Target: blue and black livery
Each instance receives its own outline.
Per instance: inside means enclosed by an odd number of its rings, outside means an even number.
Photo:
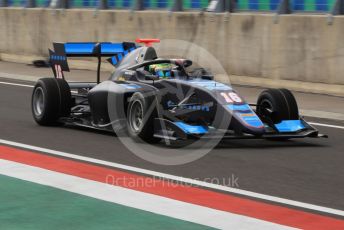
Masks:
[[[123,136],[127,134],[136,139],[142,139],[147,142],[157,142],[162,139],[181,140],[196,138],[249,139],[255,138],[284,140],[291,138],[316,137],[326,137],[309,124],[300,116],[295,98],[288,89],[266,89],[258,97],[257,104],[249,104],[229,85],[215,81],[211,73],[202,69],[191,69],[192,61],[185,59],[172,59],[158,58],[155,49],[149,45],[157,40],[142,40],[148,45],[142,47],[133,42],[113,43],[54,43],[54,51],[50,50],[50,61],[55,77],[40,79],[34,88],[32,100],[32,109],[34,118],[40,125],[48,125],[60,123],[112,131]],[[66,83],[63,72],[69,71],[67,57],[98,57],[97,79],[95,83],[84,82],[76,83]],[[100,67],[103,56],[116,68],[107,81],[100,82]],[[171,64],[171,73],[169,78],[161,78],[150,71],[150,65]]]

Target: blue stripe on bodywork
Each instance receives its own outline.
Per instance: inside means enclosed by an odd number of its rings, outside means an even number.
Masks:
[[[264,125],[258,116],[252,111],[251,107],[247,104],[236,105],[234,104],[230,104],[226,106],[228,107],[227,108],[235,112],[240,118],[243,121],[248,125],[256,128],[260,128],[264,126]]]
[[[207,89],[210,90],[229,90],[233,89],[229,86],[225,84],[211,80],[197,79],[193,79],[195,80],[189,80],[188,82],[196,85]]]
[[[189,125],[183,122],[174,122],[174,124],[178,126],[181,129],[187,134],[204,134],[208,132],[208,128],[204,126],[199,126]]]
[[[257,115],[253,114],[255,113],[242,114],[240,113],[239,115],[244,122],[250,126],[254,127],[259,128],[263,127],[264,125]]]
[[[275,126],[278,130],[280,132],[295,132],[301,130],[305,128],[305,126],[303,125],[301,120],[283,120],[283,121],[277,124],[275,124]]]
[[[231,109],[229,110],[242,111],[251,111],[251,109],[249,105],[247,104],[237,105],[233,104],[229,104],[228,106],[227,104],[227,108]]]

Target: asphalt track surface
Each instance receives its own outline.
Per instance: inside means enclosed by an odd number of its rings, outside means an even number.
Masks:
[[[321,132],[329,135],[329,139],[302,139],[283,142],[274,142],[262,140],[231,140],[222,142],[218,146],[205,156],[198,160],[184,165],[172,166],[157,165],[146,161],[138,157],[128,150],[116,136],[94,131],[64,127],[40,127],[33,120],[31,113],[30,103],[32,88],[0,84],[0,139],[8,140],[94,158],[142,168],[199,180],[205,180],[211,178],[227,178],[233,175],[238,178],[239,188],[250,191],[337,209],[344,210],[344,169],[343,165],[344,159],[344,129],[317,126]],[[309,118],[310,121],[334,125],[344,126],[344,122],[338,121]]]

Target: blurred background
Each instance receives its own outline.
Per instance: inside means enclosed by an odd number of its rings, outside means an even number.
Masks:
[[[344,71],[344,16],[344,0],[194,0],[43,0],[0,0],[0,60],[28,64],[37,59],[46,59],[53,42],[112,42],[133,41],[137,38],[158,38],[162,40],[160,47],[164,46],[164,40],[175,40],[184,41],[203,48],[216,58],[230,77],[231,83],[267,87],[287,87],[298,91],[336,95],[344,95],[344,79],[341,75]],[[70,64],[72,68],[95,70],[96,63],[83,60],[73,60]],[[176,50],[165,46],[164,55]],[[105,71],[113,71],[112,67],[104,64]],[[201,56],[202,52],[197,49],[191,53]],[[185,49],[182,54],[189,52],[190,47]]]
[[[332,10],[337,0],[289,0],[290,7],[293,11],[314,12],[328,12]],[[277,10],[282,1],[283,0],[237,0],[233,2],[235,5],[234,10],[239,11],[272,11]],[[58,1],[44,0],[37,0],[33,1],[23,0],[10,0],[6,1],[3,1],[5,6],[16,7],[24,7],[28,6],[43,7],[48,7],[53,6]],[[173,7],[175,0],[143,0],[143,7],[149,9],[158,9],[167,10]],[[182,0],[182,6],[184,10],[201,10],[207,8],[211,1],[207,0]],[[68,7],[75,8],[98,8],[102,1],[98,0],[72,0],[68,1]],[[127,9],[132,8],[135,4],[135,0],[108,0],[106,3],[106,7],[112,9]]]

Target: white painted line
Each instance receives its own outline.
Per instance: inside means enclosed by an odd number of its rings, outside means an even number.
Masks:
[[[0,81],[0,84],[11,85],[15,86],[28,87],[33,88],[34,86],[33,85],[21,84],[16,83],[4,82]]]
[[[3,78],[11,80],[23,80],[28,81],[35,82],[41,77],[37,76],[27,75],[15,74],[0,72],[0,78]]]
[[[307,110],[301,109],[300,112],[301,115],[303,116],[319,118],[329,119],[338,120],[344,120],[344,114],[340,113],[330,112],[325,111],[311,110]]]
[[[140,168],[117,163],[105,161],[73,154],[58,151],[25,144],[20,143],[6,140],[0,139],[0,144],[3,144],[31,150],[50,154],[83,161],[97,164],[116,168],[120,169],[153,176],[157,178],[162,178],[177,181],[188,184],[192,184],[194,185],[232,193],[260,199],[288,205],[322,212],[342,216],[344,216],[344,211],[316,205],[282,198],[258,193],[253,192],[244,190],[206,182],[197,180],[154,171]]]
[[[317,126],[330,127],[331,128],[344,129],[344,126],[339,126],[335,125],[325,124],[313,122],[308,122],[309,124]]]
[[[113,203],[154,213],[160,215],[168,216],[174,218],[216,228],[221,229],[245,229],[249,230],[260,229],[295,229],[290,227],[254,218],[236,214],[176,200],[160,196],[111,185],[82,178],[35,167],[6,160],[0,160],[0,174],[39,184],[56,188],[75,193]]]

